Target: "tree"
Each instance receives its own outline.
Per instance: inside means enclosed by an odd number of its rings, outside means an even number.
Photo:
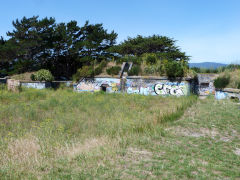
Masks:
[[[76,21],[71,21],[67,23],[56,23],[54,17],[39,19],[38,15],[30,18],[24,17],[20,20],[13,21],[14,30],[7,33],[9,40],[5,41],[1,37],[0,42],[0,62],[7,62],[12,67],[8,69],[9,73],[22,73],[28,71],[35,71],[41,69],[47,69],[51,71],[55,77],[63,76],[68,78],[78,71],[76,70],[86,65],[88,66],[92,65],[94,61],[100,62],[105,59],[111,58],[115,55],[107,50],[116,43],[117,34],[113,31],[109,34],[102,24],[91,24],[87,21],[83,27],[79,27]]]
[[[108,33],[106,29],[103,28],[102,24],[94,24],[96,25],[91,24],[87,21],[83,27],[81,29],[81,35],[82,35],[80,39],[79,45],[82,49],[79,55],[83,58],[81,60],[87,64],[90,65],[93,60],[97,58],[98,62],[102,61],[103,59],[110,58],[114,57],[114,54],[107,50],[111,47],[115,44],[116,44],[117,32],[116,34],[113,30],[111,33]]]
[[[155,53],[158,57],[159,59],[178,60],[186,60],[186,62],[189,58],[185,53],[180,51],[179,47],[175,46],[176,41],[168,37],[164,36],[155,35],[147,37],[145,37],[138,35],[138,36],[134,38],[130,38],[130,37],[122,43],[112,48],[112,51],[117,52],[122,55],[131,55],[140,56],[146,53]]]
[[[22,73],[28,71],[36,70],[40,68],[44,64],[44,60],[49,57],[50,49],[52,48],[51,43],[51,37],[55,23],[55,18],[45,18],[41,20],[38,20],[38,16],[34,16],[30,18],[24,17],[20,20],[13,21],[14,30],[11,32],[7,32],[7,36],[11,39],[9,39],[7,45],[13,47],[7,49],[14,51],[14,57],[11,57],[13,64],[16,73]]]

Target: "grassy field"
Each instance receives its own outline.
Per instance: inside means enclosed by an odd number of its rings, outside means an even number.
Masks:
[[[240,110],[238,105],[230,101],[216,101],[211,98],[199,100],[194,96],[176,98],[172,97],[166,97],[116,94],[86,93],[75,93],[70,90],[33,90],[29,89],[19,93],[11,93],[0,89],[0,179],[127,179],[194,179],[240,178],[240,141]]]

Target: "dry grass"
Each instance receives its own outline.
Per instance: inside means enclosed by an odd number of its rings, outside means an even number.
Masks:
[[[75,143],[77,142],[70,144],[66,144],[66,146],[60,149],[58,149],[56,153],[57,153],[59,157],[64,156],[69,159],[72,159],[79,155],[84,153],[88,153],[97,149],[104,146],[104,145],[109,144],[109,140],[105,137],[106,138],[103,137],[99,138],[86,139],[84,143]]]
[[[240,83],[240,69],[237,69],[233,71],[227,71],[220,74],[220,76],[227,75],[231,76],[230,77],[230,82],[227,86],[227,88],[237,88],[239,83]]]
[[[35,73],[36,72],[27,72],[25,73],[13,75],[12,74],[11,78],[16,80],[20,80],[33,81],[31,79],[31,75]]]

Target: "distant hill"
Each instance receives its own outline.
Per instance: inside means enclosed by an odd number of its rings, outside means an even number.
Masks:
[[[203,62],[201,63],[189,63],[189,67],[191,68],[192,67],[204,68],[209,69],[215,69],[220,67],[227,66],[227,64],[218,63],[212,62]]]

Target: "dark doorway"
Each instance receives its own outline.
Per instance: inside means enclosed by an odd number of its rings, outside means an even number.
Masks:
[[[102,84],[101,87],[101,91],[106,92],[107,90],[108,85],[106,84]]]
[[[101,86],[101,90],[104,92],[106,92],[106,88],[108,87],[105,86]]]

